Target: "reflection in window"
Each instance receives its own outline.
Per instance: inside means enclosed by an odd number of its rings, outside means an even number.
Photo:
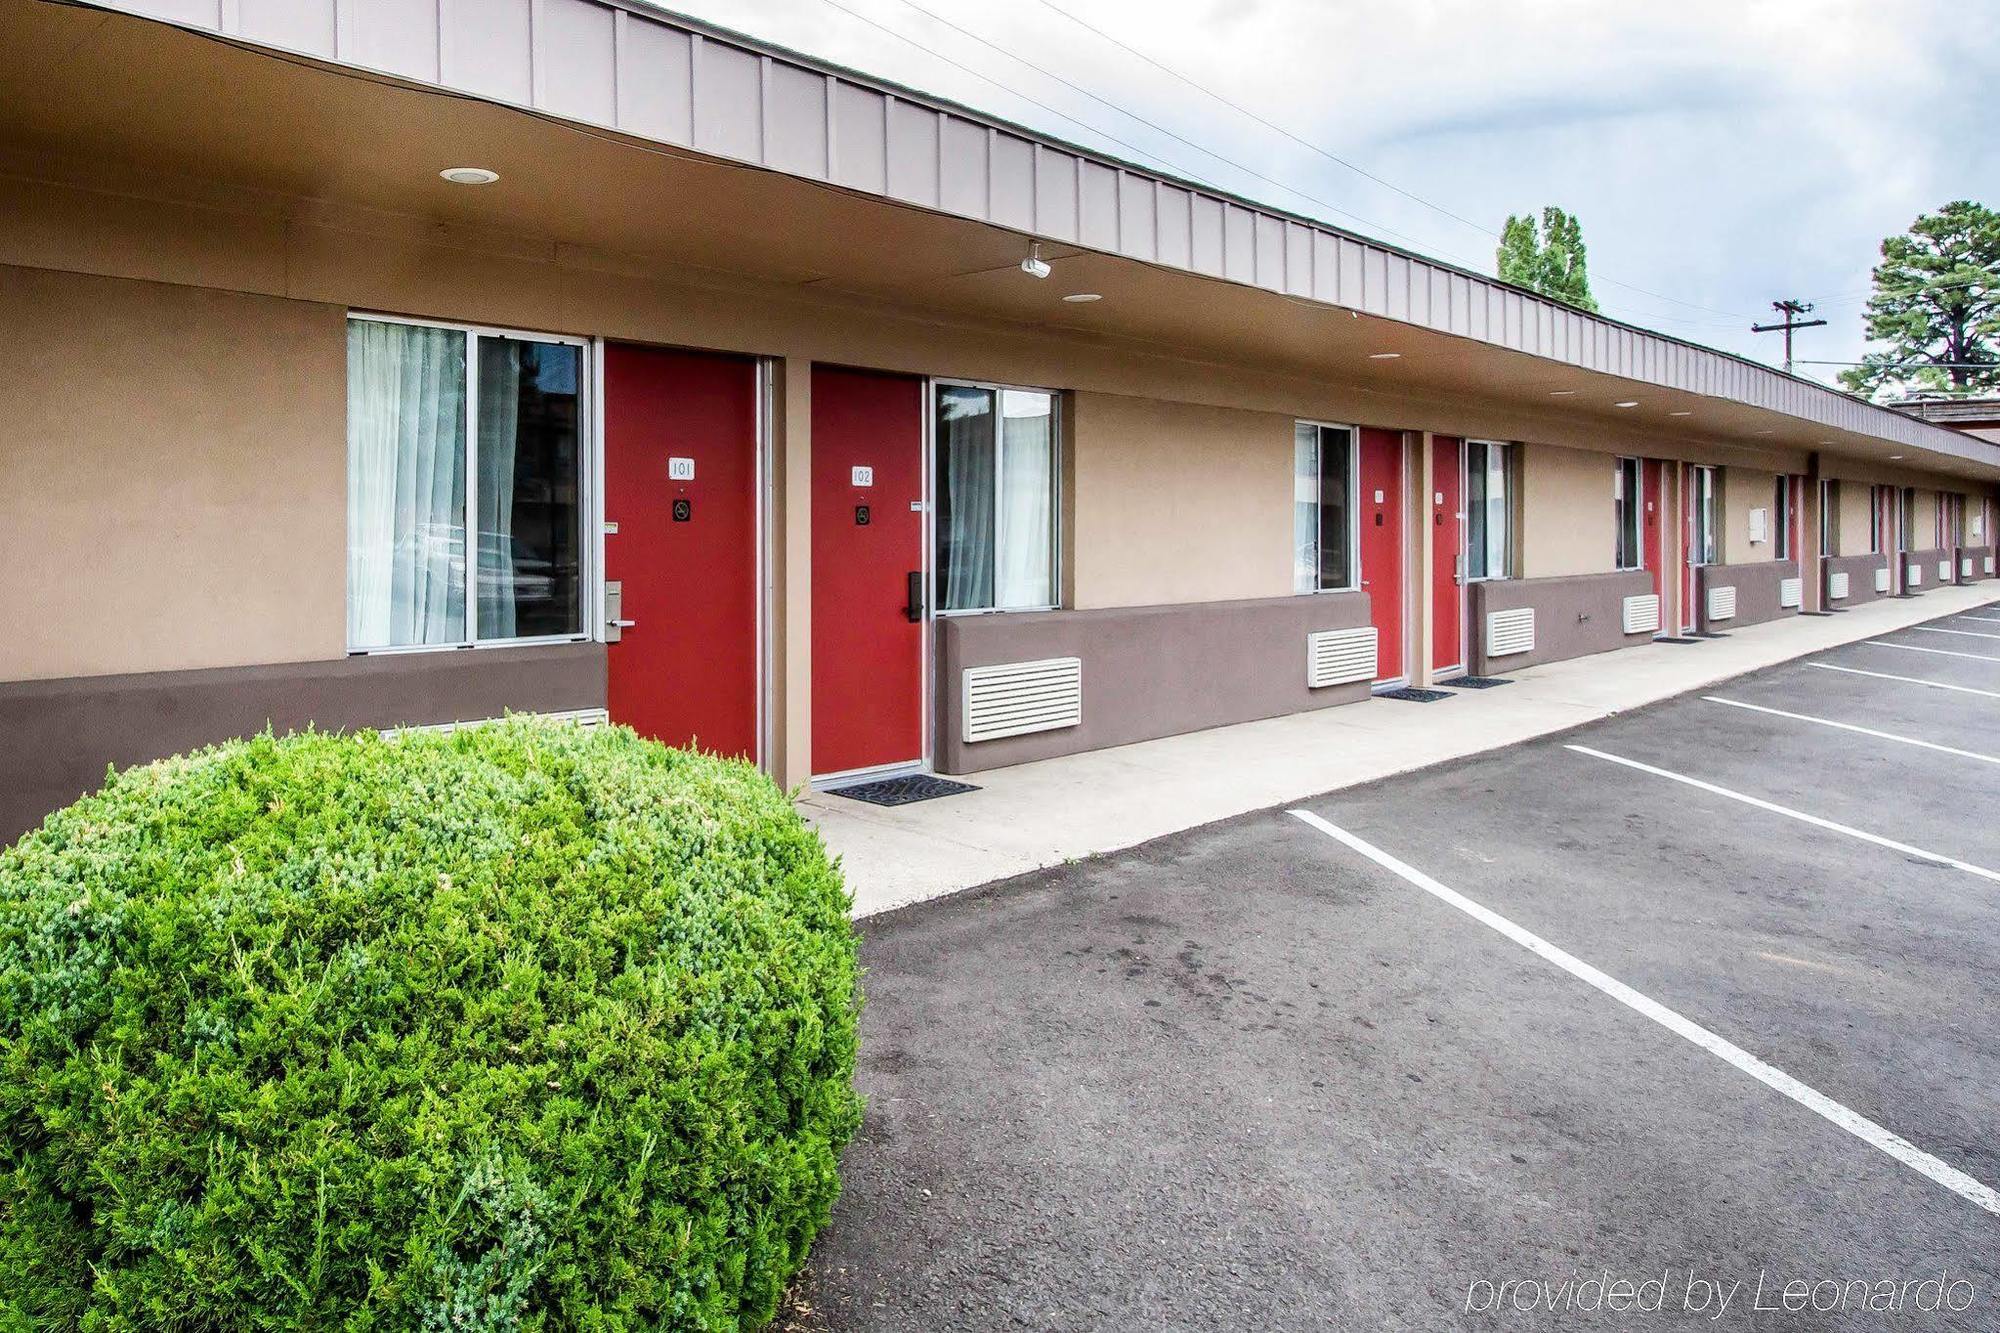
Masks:
[[[1614,498],[1616,525],[1616,567],[1624,571],[1643,567],[1641,534],[1643,502],[1640,461],[1635,458],[1620,458],[1615,461]]]
[[[1508,463],[1510,447],[1502,442],[1467,440],[1467,576],[1472,579],[1505,578],[1511,570],[1511,505]]]
[[[349,320],[348,637],[350,649],[441,645],[582,633],[581,350],[578,346],[369,319]],[[468,599],[467,506],[476,509],[475,594]],[[468,403],[475,405],[473,430],[467,431]]]
[[[936,573],[938,608],[944,611],[1045,609],[1055,605],[1055,494],[1056,432],[1055,396],[1048,392],[984,386],[940,384],[936,400]]]
[[[1354,433],[1347,428],[1302,422],[1295,425],[1294,507],[1294,590],[1299,593],[1352,589],[1354,535],[1352,497],[1354,458]]]

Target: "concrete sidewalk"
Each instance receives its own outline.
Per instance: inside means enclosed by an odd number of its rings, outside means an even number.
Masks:
[[[1379,699],[969,775],[978,792],[888,809],[817,792],[803,794],[798,805],[842,862],[859,917],[1083,857],[1128,847],[1169,833],[1519,742],[1681,694],[1753,670],[1995,602],[2000,584],[1934,589],[1914,598],[1874,601],[1828,617],[1796,617],[1728,632],[1729,637],[1686,645],[1654,644],[1521,670],[1501,689],[1453,692],[1451,699],[1430,704]]]

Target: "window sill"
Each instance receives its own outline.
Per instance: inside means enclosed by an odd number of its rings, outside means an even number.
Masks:
[[[594,642],[589,635],[577,634],[513,639],[503,639],[436,644],[426,644],[359,648],[349,647],[346,651],[347,657],[386,656],[431,653],[445,653],[469,650],[488,650],[576,644]]]

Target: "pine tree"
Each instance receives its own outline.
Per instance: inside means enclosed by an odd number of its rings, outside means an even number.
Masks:
[[[1873,293],[1862,316],[1869,339],[1888,348],[1868,354],[1859,367],[1841,372],[1842,383],[1852,391],[1877,394],[1913,388],[1964,394],[2000,388],[2000,256],[2000,213],[1963,199],[1917,219],[1907,233],[1886,238],[1881,245],[1882,262],[1873,270]]]
[[[1587,268],[1587,253],[1578,219],[1558,207],[1544,207],[1539,228],[1533,217],[1510,215],[1503,229],[1501,244],[1496,253],[1497,275],[1503,280],[1539,292],[1593,313],[1598,309],[1590,289]]]

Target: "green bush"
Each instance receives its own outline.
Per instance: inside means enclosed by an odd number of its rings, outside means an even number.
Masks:
[[[837,1195],[837,1155],[855,1130],[856,951],[838,871],[779,790],[746,765],[667,749],[618,730],[516,721],[444,735],[257,737],[125,772],[0,855],[0,1329],[731,1329],[766,1321]]]

